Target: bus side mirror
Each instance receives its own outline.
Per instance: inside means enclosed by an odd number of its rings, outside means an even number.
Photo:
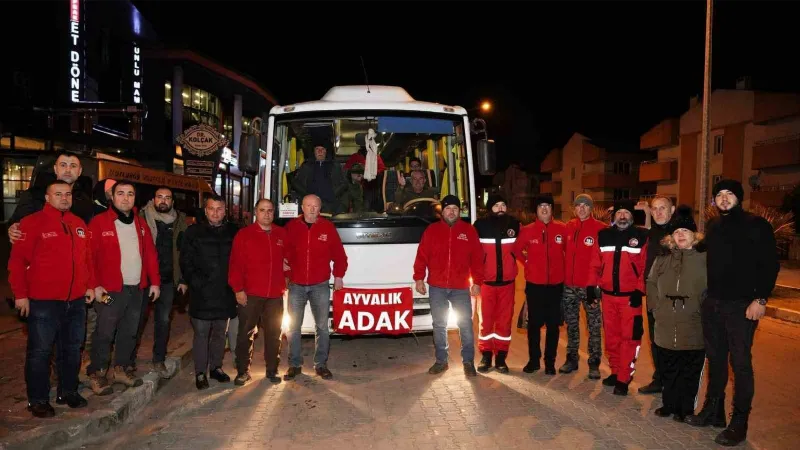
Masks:
[[[248,134],[242,133],[240,141],[240,145],[238,159],[238,167],[240,171],[250,173],[258,173],[260,166],[260,157],[261,135],[257,134]]]
[[[479,171],[481,175],[493,175],[496,171],[496,153],[494,140],[482,139],[477,142],[477,162]]]

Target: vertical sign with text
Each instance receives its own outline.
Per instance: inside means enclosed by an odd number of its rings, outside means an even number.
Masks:
[[[142,75],[142,71],[141,50],[138,43],[134,41],[132,45],[132,84],[133,102],[137,104],[141,103],[141,92],[143,76]]]
[[[81,0],[70,0],[69,19],[69,82],[69,99],[73,102],[79,102],[82,98],[82,81],[84,78],[84,58],[82,37],[81,8]]]

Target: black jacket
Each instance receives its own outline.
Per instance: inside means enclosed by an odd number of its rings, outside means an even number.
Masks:
[[[229,261],[234,237],[238,230],[236,225],[226,222],[218,227],[213,227],[204,222],[190,226],[184,235],[180,253],[180,265],[184,280],[188,283],[190,296],[189,311],[191,317],[203,320],[217,320],[233,318],[237,315],[235,295],[228,283],[228,275]]]
[[[669,254],[661,244],[661,240],[666,236],[666,227],[669,222],[663,225],[658,225],[654,220],[651,227],[648,231],[648,243],[645,270],[645,277],[647,277],[656,258],[658,256]]]
[[[21,193],[19,202],[14,212],[7,222],[9,226],[20,221],[23,218],[29,215],[42,210],[45,204],[45,189],[40,187],[32,187]],[[75,189],[73,193],[73,203],[70,211],[88,224],[95,215],[94,205],[91,198],[80,190]]]
[[[738,205],[728,214],[717,217],[708,222],[705,241],[707,254],[708,297],[728,302],[749,302],[757,298],[767,298],[774,288],[780,268],[772,226],[763,218],[744,211]]]

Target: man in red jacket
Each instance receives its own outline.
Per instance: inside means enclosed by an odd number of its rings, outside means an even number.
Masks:
[[[474,338],[472,316],[472,306],[470,296],[478,296],[484,280],[483,259],[484,255],[476,229],[468,223],[460,219],[460,200],[451,194],[441,200],[442,220],[429,225],[423,234],[418,249],[414,265],[415,289],[422,295],[426,294],[425,277],[427,271],[427,281],[430,286],[430,299],[436,362],[429,370],[428,374],[440,374],[449,368],[448,360],[447,318],[450,304],[456,313],[461,343],[461,353],[464,372],[468,376],[477,376],[474,364]],[[470,274],[473,279],[470,287]]]
[[[532,373],[540,369],[541,350],[540,345],[540,328],[546,324],[545,358],[545,374],[555,375],[555,364],[559,335],[559,327],[562,323],[561,300],[563,293],[565,240],[567,231],[564,223],[553,219],[552,215],[554,202],[551,194],[541,194],[535,201],[537,220],[523,228],[514,246],[514,255],[524,263],[526,283],[526,298],[528,309],[528,335],[529,361],[522,370],[527,373]]]
[[[286,225],[287,243],[285,250],[289,268],[289,295],[288,308],[291,321],[288,334],[289,352],[289,368],[283,379],[293,379],[302,372],[301,331],[306,303],[310,304],[316,327],[314,366],[316,374],[325,379],[331,379],[333,375],[327,367],[330,342],[329,335],[330,331],[329,318],[331,296],[329,283],[331,275],[331,261],[333,265],[334,290],[343,289],[343,279],[348,266],[346,254],[338,232],[332,222],[320,217],[322,202],[318,196],[311,194],[304,196],[302,204],[303,215],[291,221]]]
[[[648,239],[647,230],[634,225],[633,220],[634,203],[629,200],[614,201],[613,212],[614,226],[601,230],[598,234],[598,241],[592,256],[587,283],[587,293],[588,301],[593,302],[598,298],[597,288],[602,292],[603,312],[603,326],[611,375],[602,381],[605,386],[614,386],[613,395],[627,396],[629,384],[635,371],[635,363],[640,349],[641,339],[644,330],[642,318],[642,300],[644,289],[644,272],[646,261]]]
[[[80,369],[80,349],[85,331],[86,305],[94,299],[94,277],[87,225],[70,211],[72,204],[72,186],[64,181],[54,181],[46,187],[44,208],[22,219],[19,225],[20,237],[13,246],[8,264],[9,280],[15,299],[15,305],[23,317],[29,316],[25,376],[27,387],[28,409],[34,416],[42,418],[55,416],[55,411],[49,403],[50,383],[50,358],[54,343],[58,340],[57,351],[61,354],[56,358],[61,398],[70,408],[86,407],[87,401],[78,394],[78,373]]]
[[[129,387],[138,386],[144,382],[134,374],[132,361],[142,309],[142,290],[150,285],[149,296],[153,302],[160,296],[160,277],[156,249],[146,220],[138,215],[134,208],[136,192],[132,182],[123,180],[112,186],[112,199],[110,207],[107,211],[94,217],[90,224],[92,257],[96,282],[95,294],[98,301],[95,305],[98,314],[97,325],[92,340],[91,362],[87,368],[91,389],[96,392],[102,392],[108,385],[106,374],[110,361],[111,343],[114,338],[114,359],[112,381]]]
[[[579,194],[573,202],[575,217],[567,223],[566,246],[565,285],[562,303],[564,317],[567,327],[568,342],[567,349],[567,359],[564,365],[559,369],[559,373],[569,373],[578,369],[578,352],[580,341],[580,306],[583,302],[589,336],[588,345],[589,356],[588,361],[590,379],[600,379],[599,367],[602,355],[601,340],[602,315],[598,300],[589,302],[586,295],[586,290],[590,259],[597,244],[599,231],[608,226],[592,217],[593,199],[589,194]]]
[[[518,272],[517,263],[512,250],[520,229],[520,222],[506,213],[507,209],[505,200],[500,194],[493,194],[488,197],[487,206],[489,210],[488,217],[477,220],[474,225],[479,235],[484,254],[485,281],[481,288],[479,349],[482,354],[482,360],[478,368],[478,372],[487,372],[492,366],[492,356],[496,354],[495,366],[500,373],[508,373],[509,369],[505,360],[510,346],[512,319],[514,307],[515,281]]]
[[[278,361],[281,343],[280,338],[283,309],[283,296],[286,286],[283,268],[284,250],[287,239],[285,230],[273,223],[275,209],[273,201],[262,198],[256,205],[256,222],[241,230],[234,239],[229,263],[228,281],[236,296],[239,321],[238,340],[236,344],[237,376],[234,381],[235,385],[242,386],[252,379],[249,370],[253,355],[255,333],[257,325],[264,336],[264,359],[267,367],[266,376],[269,381],[277,384],[282,380],[277,375]]]

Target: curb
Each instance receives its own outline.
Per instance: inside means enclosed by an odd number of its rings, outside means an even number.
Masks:
[[[777,319],[795,323],[800,323],[800,312],[784,308],[773,306],[767,305],[766,309],[765,316]]]
[[[170,380],[162,380],[157,373],[150,372],[142,376],[143,385],[125,390],[104,409],[97,410],[84,417],[66,422],[46,426],[15,434],[4,441],[0,441],[0,450],[23,449],[50,449],[76,446],[116,430],[136,415],[148,405],[155,395]],[[183,343],[165,359],[165,364],[171,375],[170,379],[175,378],[192,358],[192,332],[189,331],[179,338]]]

